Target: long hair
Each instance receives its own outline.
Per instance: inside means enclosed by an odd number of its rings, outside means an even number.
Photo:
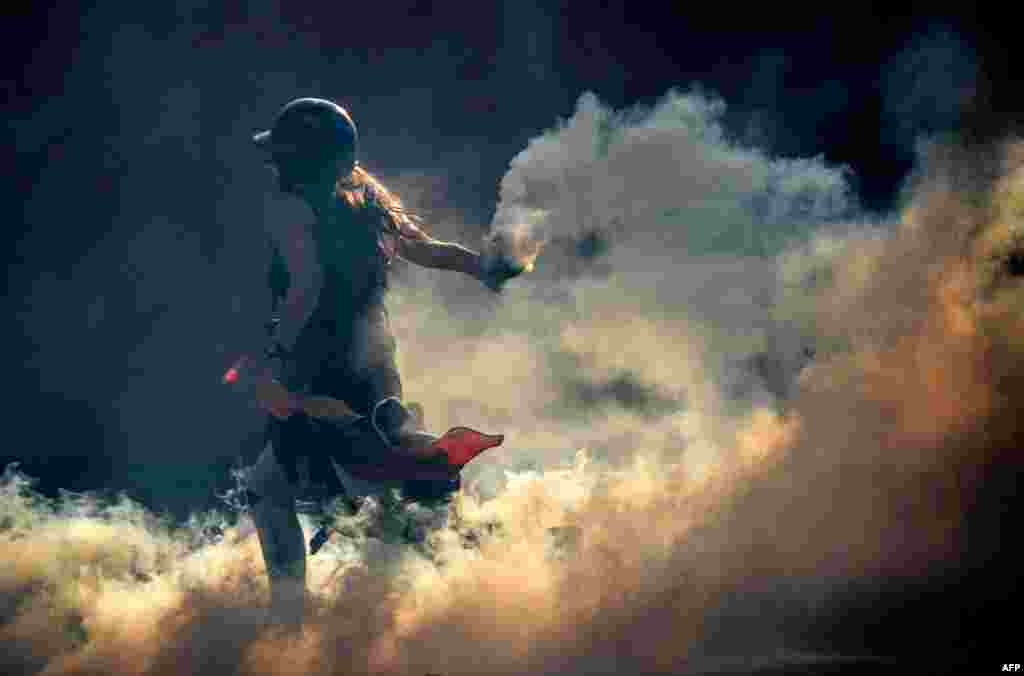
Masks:
[[[409,238],[427,238],[428,236],[422,228],[422,220],[416,214],[405,208],[398,196],[387,189],[379,180],[363,167],[357,164],[350,175],[339,178],[336,184],[336,193],[348,207],[358,214],[365,216],[370,223],[384,232]]]

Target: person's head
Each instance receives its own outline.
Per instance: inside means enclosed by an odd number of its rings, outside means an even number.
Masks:
[[[345,109],[332,101],[314,98],[300,98],[287,103],[278,113],[271,129],[254,135],[255,144],[266,152],[266,161],[276,171],[280,188],[286,192],[302,195],[310,191],[330,191],[339,180],[346,180],[356,170],[358,154],[358,134],[354,123]]]

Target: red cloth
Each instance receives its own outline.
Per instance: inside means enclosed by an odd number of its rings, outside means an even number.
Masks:
[[[447,452],[449,464],[460,468],[485,450],[498,446],[503,442],[503,435],[487,435],[467,427],[457,427],[450,430],[434,443],[434,447],[441,448]]]
[[[467,427],[455,427],[435,441],[429,448],[413,453],[399,449],[383,449],[372,464],[363,462],[340,462],[341,466],[354,477],[366,480],[388,481],[417,480],[447,480],[455,477],[467,463],[488,449],[500,445],[504,439],[503,435],[487,435]],[[437,457],[439,450],[444,452],[448,462],[426,460],[422,458]]]

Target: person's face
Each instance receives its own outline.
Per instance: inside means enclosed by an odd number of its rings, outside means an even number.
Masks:
[[[317,178],[309,173],[301,171],[301,164],[281,157],[271,157],[264,163],[274,176],[280,190],[285,193],[299,195],[303,193],[303,186],[312,183],[317,182]]]
[[[327,162],[322,168],[318,168],[316,162],[303,161],[295,161],[290,158],[275,156],[268,157],[265,164],[275,177],[279,188],[284,193],[301,195],[310,190],[315,190],[332,188],[337,180],[341,177],[350,175],[354,166],[354,161],[351,156],[347,155]]]

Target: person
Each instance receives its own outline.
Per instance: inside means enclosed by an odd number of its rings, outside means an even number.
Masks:
[[[272,609],[286,622],[301,622],[305,596],[306,547],[294,504],[301,491],[300,469],[325,466],[322,460],[332,452],[311,430],[309,418],[300,413],[300,396],[317,395],[339,399],[370,423],[386,444],[402,445],[403,440],[424,435],[417,427],[421,422],[403,399],[402,382],[395,362],[396,346],[385,305],[389,268],[396,257],[427,268],[453,270],[474,277],[495,291],[523,270],[502,257],[490,257],[460,245],[432,238],[403,206],[400,200],[358,162],[358,132],[350,114],[334,101],[302,97],[282,107],[270,129],[253,136],[283,192],[298,197],[310,207],[316,220],[311,227],[291,227],[278,244],[290,271],[308,281],[288,290],[280,318],[280,339],[288,356],[281,378],[287,386],[260,400],[269,414],[267,444],[248,476],[247,495],[270,583]],[[457,482],[409,481],[402,488],[411,495],[444,493],[457,489]],[[263,362],[258,378],[273,378]]]

